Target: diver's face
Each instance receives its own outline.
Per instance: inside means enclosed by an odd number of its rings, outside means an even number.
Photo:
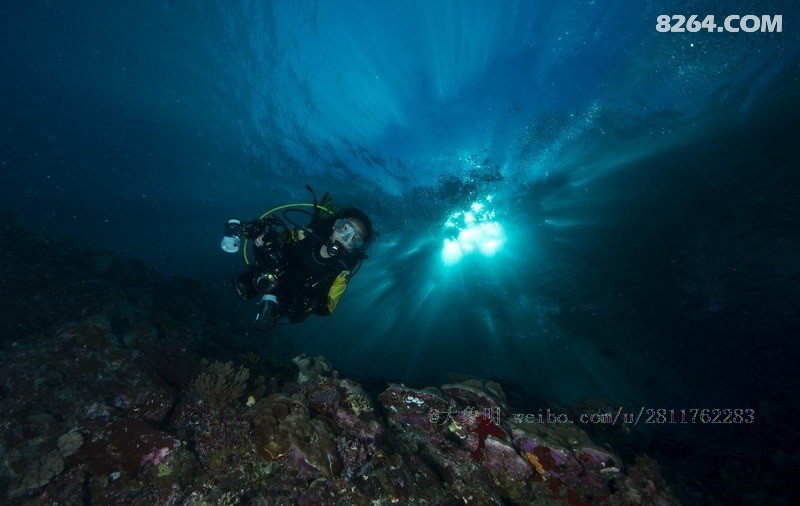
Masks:
[[[332,242],[337,242],[343,245],[348,253],[360,247],[363,243],[364,231],[364,225],[359,220],[352,218],[346,218],[335,221],[333,228],[331,238]]]

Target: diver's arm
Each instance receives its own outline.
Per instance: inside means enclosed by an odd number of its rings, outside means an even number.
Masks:
[[[242,232],[245,238],[253,240],[263,234],[264,228],[264,223],[259,219],[258,219],[242,223]]]
[[[243,228],[245,237],[251,240],[253,240],[256,247],[261,247],[272,242],[276,239],[278,239],[278,233],[274,231],[272,227],[275,223],[275,217],[268,217],[266,218],[260,218],[243,224]]]

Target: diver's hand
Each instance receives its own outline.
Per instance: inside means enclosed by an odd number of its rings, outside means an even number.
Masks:
[[[265,243],[264,238],[270,233],[272,226],[276,224],[276,219],[273,217],[269,217],[264,219],[259,219],[243,223],[242,226],[245,237],[253,241],[254,239],[256,246],[262,247]]]
[[[263,227],[257,219],[256,221],[246,222],[242,223],[242,228],[244,236],[248,239],[254,239],[258,236],[263,232]]]

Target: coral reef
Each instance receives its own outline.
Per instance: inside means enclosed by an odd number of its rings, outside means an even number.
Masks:
[[[221,410],[237,401],[244,391],[249,374],[249,370],[242,366],[237,371],[232,362],[213,362],[197,378],[192,384],[202,398],[217,410]]]
[[[164,389],[157,379],[135,368],[131,350],[120,350],[106,319],[91,317],[41,336],[35,347],[4,351],[3,371],[8,390],[27,394],[3,399],[3,407],[13,417],[27,422],[3,434],[9,464],[6,473],[7,498],[62,501],[89,496],[93,502],[220,503],[243,500],[281,504],[306,503],[426,502],[527,503],[536,498],[547,501],[670,504],[675,502],[653,462],[640,459],[628,474],[619,458],[611,450],[594,446],[578,427],[517,423],[500,416],[507,405],[500,385],[472,380],[423,390],[392,384],[378,396],[376,406],[358,382],[340,377],[323,358],[296,357],[297,378],[286,382],[278,392],[254,387],[247,403],[239,400],[255,381],[250,381],[247,369],[229,362],[213,362],[204,367],[190,386],[179,393]],[[71,390],[47,379],[57,368],[59,350],[65,350],[81,370],[80,389]],[[24,371],[34,366],[24,360],[47,355],[56,360],[42,362],[40,380],[31,391]],[[47,411],[36,412],[31,399],[50,399]],[[128,382],[112,379],[122,370]]]
[[[86,303],[62,308],[48,320],[23,313],[18,326],[2,323],[16,338],[4,340],[0,356],[0,409],[5,416],[1,438],[0,491],[4,500],[42,504],[421,504],[592,504],[677,504],[654,461],[641,456],[630,468],[608,447],[594,444],[582,429],[573,425],[522,423],[508,418],[509,402],[499,383],[471,378],[438,387],[416,388],[390,383],[374,398],[356,381],[343,377],[322,357],[299,356],[282,362],[277,356],[253,356],[224,318],[208,318],[215,312],[196,285],[186,279],[164,285],[109,255],[77,255],[67,263]]]

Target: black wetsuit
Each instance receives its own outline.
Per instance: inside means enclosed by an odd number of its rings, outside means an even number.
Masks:
[[[327,315],[332,313],[338,301],[338,296],[331,305],[332,286],[340,275],[345,282],[360,258],[355,255],[343,255],[324,259],[320,254],[322,242],[298,228],[278,235],[271,240],[265,237],[263,241],[272,243],[259,247],[254,245],[254,253],[255,261],[249,270],[236,277],[247,289],[247,298],[252,299],[264,293],[257,287],[255,282],[261,274],[278,266],[279,273],[277,286],[267,292],[276,296],[278,300],[278,317],[286,317],[292,322],[302,321],[310,314]],[[325,238],[330,235],[331,222],[314,220],[311,230],[318,236]],[[276,262],[276,251],[280,260]]]

